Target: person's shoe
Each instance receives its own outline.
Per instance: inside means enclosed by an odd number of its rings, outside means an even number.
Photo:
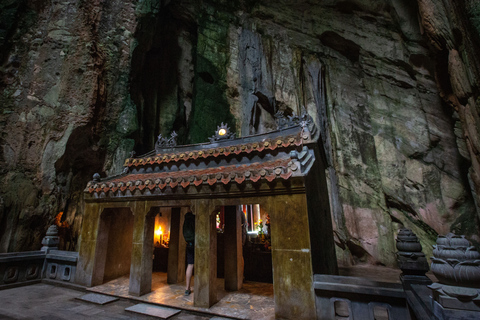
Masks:
[[[187,296],[191,294],[191,290],[185,290],[185,294],[183,295]]]

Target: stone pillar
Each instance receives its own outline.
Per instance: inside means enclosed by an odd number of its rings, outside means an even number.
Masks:
[[[153,260],[154,220],[156,218],[147,209],[145,202],[136,202],[134,206],[134,218],[133,241],[133,246],[130,271],[129,295],[141,296],[151,291]]]
[[[79,243],[79,257],[75,275],[76,283],[82,285],[90,287],[92,284],[92,279],[95,261],[95,252],[100,211],[100,207],[98,203],[85,203],[85,211],[82,224],[82,228]]]
[[[217,265],[216,267],[217,238],[215,220],[215,215],[212,213],[213,209],[210,204],[210,200],[206,200],[202,199],[195,202],[195,208],[194,213],[196,217],[195,222],[195,254],[194,271],[195,275],[194,282],[194,306],[208,308],[217,302],[216,281]]]
[[[316,319],[314,288],[313,290],[313,276],[309,226],[306,197],[303,193],[293,195],[276,196],[270,200],[266,209],[271,216],[273,281],[275,306],[275,318],[286,319]]]
[[[104,209],[100,215],[98,224],[96,242],[94,255],[95,257],[95,262],[93,271],[92,275],[92,279],[91,286],[102,285],[104,277],[108,246],[110,228],[112,215],[107,212],[108,209]]]
[[[236,206],[225,206],[225,219],[224,242],[224,254],[225,260],[224,264],[225,268],[225,290],[230,291],[235,291],[241,289],[243,284],[243,269],[241,265],[242,263],[242,241],[241,218]]]
[[[167,279],[167,284],[174,284],[185,281],[185,249],[181,250],[184,245],[182,247],[182,240],[184,243],[182,232],[182,219],[181,208],[171,208],[170,231],[170,236],[168,256]]]

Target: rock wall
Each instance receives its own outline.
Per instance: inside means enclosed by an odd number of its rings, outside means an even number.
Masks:
[[[451,230],[470,235],[474,241],[479,241],[480,147],[478,100],[480,6],[473,1],[418,0],[418,5],[408,0],[294,1],[137,1],[57,1],[11,0],[4,3],[0,33],[1,83],[0,146],[0,252],[35,249],[58,211],[66,211],[65,218],[72,226],[68,243],[75,248],[82,221],[82,190],[95,171],[103,175],[118,172],[131,149],[140,154],[152,150],[157,134],[168,135],[176,129],[181,143],[205,142],[221,122],[228,123],[240,136],[274,130],[274,114],[278,111],[300,113],[303,106],[317,120],[329,166],[327,172],[338,259],[345,265],[364,262],[391,266],[395,264],[395,233],[401,224],[418,234],[428,256],[437,233],[444,234]]]

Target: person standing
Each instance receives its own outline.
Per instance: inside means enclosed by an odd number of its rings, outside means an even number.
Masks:
[[[191,211],[190,211],[185,214],[185,217],[183,227],[183,235],[185,240],[187,244],[186,249],[186,258],[187,262],[186,275],[186,287],[185,294],[186,296],[190,295],[191,291],[190,285],[194,267],[194,260],[195,238],[195,217]]]

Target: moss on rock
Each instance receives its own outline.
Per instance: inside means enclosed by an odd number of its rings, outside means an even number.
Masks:
[[[192,143],[206,142],[210,136],[214,134],[216,129],[222,122],[228,124],[232,129],[235,128],[235,120],[230,110],[229,104],[226,95],[227,88],[226,79],[226,66],[228,62],[227,42],[228,34],[228,24],[220,25],[213,23],[207,16],[201,25],[197,45],[196,66],[194,84],[195,90],[194,95],[194,99],[190,124],[189,136]]]

